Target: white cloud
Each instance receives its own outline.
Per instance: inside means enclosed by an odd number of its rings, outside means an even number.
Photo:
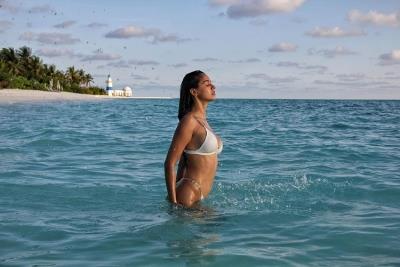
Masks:
[[[307,35],[314,37],[320,37],[329,38],[342,37],[361,36],[367,34],[363,31],[359,30],[352,30],[346,31],[338,27],[329,28],[325,27],[315,27],[313,31],[306,32],[306,36]]]
[[[20,1],[12,0],[0,0],[0,10],[8,11],[8,12],[16,14],[17,13],[21,11],[29,13],[55,13],[54,9],[49,5],[48,4],[38,5],[32,6],[31,8],[27,8],[25,3]],[[25,1],[25,2],[29,2],[30,1]]]
[[[212,6],[227,6],[227,15],[231,18],[236,19],[246,17],[255,17],[275,13],[290,12],[296,9],[302,5],[306,0],[246,0],[248,1],[240,0],[209,0],[209,4]]]
[[[352,74],[337,74],[336,77],[339,81],[346,82],[354,82],[363,80],[366,77],[365,74],[359,73],[356,73]]]
[[[348,21],[363,24],[371,24],[381,26],[390,26],[395,27],[400,26],[400,12],[396,13],[392,13],[388,14],[380,13],[376,11],[370,11],[367,13],[362,13],[361,11],[357,10],[353,10],[348,13]]]
[[[72,38],[70,34],[56,33],[39,33],[37,36],[36,40],[41,43],[48,44],[54,44],[58,45],[67,44],[72,44],[76,43],[80,41],[78,38]]]
[[[211,6],[218,6],[231,5],[240,3],[240,0],[210,0],[208,1]]]
[[[56,12],[49,6],[51,5],[46,4],[44,5],[39,5],[31,7],[28,11],[28,13],[45,13]]]
[[[178,68],[186,67],[189,65],[185,63],[176,63],[178,64],[174,64],[170,65],[171,67]]]
[[[121,58],[121,56],[116,54],[98,53],[94,53],[96,54],[90,55],[83,57],[81,61],[107,61],[116,60]]]
[[[400,49],[396,50],[393,50],[392,52],[380,55],[379,60],[380,58],[380,65],[389,65],[400,64]]]
[[[130,25],[122,28],[119,28],[106,34],[105,37],[110,38],[119,38],[121,39],[146,37],[153,36],[159,33],[159,31],[155,29],[146,29],[141,27],[135,26]]]
[[[21,7],[15,5],[6,0],[0,0],[0,5],[1,9],[12,13],[16,13],[20,11],[21,9]]]
[[[371,81],[361,79],[357,80],[349,81],[343,81],[339,79],[334,81],[328,80],[314,80],[313,84],[324,85],[341,86],[345,87],[349,87],[349,86],[353,87],[357,87],[363,89],[367,87],[378,87],[391,85],[387,82],[383,81],[375,81],[371,80]]]
[[[151,60],[139,60],[134,59],[130,60],[121,60],[114,62],[108,63],[107,66],[109,66],[117,68],[132,68],[135,66],[156,66],[160,64],[159,62]]]
[[[95,22],[88,24],[87,27],[92,28],[99,28],[107,26],[107,24]]]
[[[342,46],[338,46],[333,49],[323,49],[321,50],[309,49],[308,52],[310,55],[319,54],[324,56],[328,58],[333,58],[338,56],[353,55],[358,54],[354,51],[352,51]]]
[[[108,63],[107,65],[108,67],[123,68],[130,68],[133,66],[126,61],[124,60],[118,60],[120,61]]]
[[[256,63],[261,62],[261,60],[257,58],[246,58],[248,59],[240,60],[233,60],[228,62],[231,63],[240,63],[238,64],[247,63]]]
[[[212,62],[229,63],[234,63],[238,64],[249,63],[256,63],[261,62],[261,60],[257,58],[249,58],[238,60],[230,60],[226,61],[221,59],[210,57],[206,57],[204,58],[196,58],[192,60],[195,62]]]
[[[11,21],[4,20],[0,20],[0,33],[5,31],[9,29],[10,29],[13,24]]]
[[[294,68],[302,70],[313,71],[315,71],[322,74],[322,73],[326,72],[328,68],[325,66],[319,65],[315,65],[301,64],[296,62],[288,61],[282,61],[284,62],[279,62],[275,64],[278,67]]]
[[[205,57],[207,58],[197,58],[193,59],[193,61],[198,62],[215,62],[220,61],[219,59],[210,57]]]
[[[296,45],[290,43],[282,42],[283,43],[276,44],[272,46],[267,50],[270,52],[292,52],[296,51],[297,47]]]
[[[49,57],[51,58],[56,57],[67,56],[71,57],[75,57],[79,56],[72,51],[74,50],[66,49],[59,49],[45,48],[41,48],[43,49],[39,49],[36,51],[39,56]]]
[[[174,34],[162,35],[164,34],[157,34],[159,35],[155,35],[154,34],[152,43],[167,42],[171,42],[180,43],[190,41],[192,40],[188,38],[181,38],[178,36]]]
[[[246,76],[247,79],[255,79],[262,80],[268,82],[272,84],[291,83],[295,82],[295,81],[299,80],[298,78],[290,76],[284,77],[272,77],[264,73],[254,73]]]
[[[129,25],[130,26],[123,27],[107,33],[105,36],[107,38],[116,38],[120,39],[137,38],[152,38],[152,42],[153,44],[161,42],[174,42],[178,43],[192,40],[190,39],[181,38],[174,34],[164,34],[158,29],[147,29],[139,26]]]
[[[57,45],[63,45],[74,44],[80,41],[80,39],[71,37],[71,35],[69,34],[57,33],[41,33],[25,32],[20,35],[19,39],[21,40],[28,41],[36,41],[40,43],[46,44]]]
[[[69,20],[67,21],[65,21],[59,24],[54,25],[55,28],[67,28],[75,24],[76,22],[77,21]]]
[[[386,72],[385,75],[385,79],[388,80],[400,80],[400,75],[398,73],[394,72]]]
[[[283,62],[279,62],[275,64],[278,67],[291,67],[300,68],[300,64],[296,62],[288,61],[281,61]]]
[[[131,78],[132,77],[136,80],[148,80],[151,79],[143,75],[133,74],[131,74]]]
[[[159,65],[159,62],[152,60],[129,60],[128,63],[134,65],[143,66],[147,65],[151,66],[155,66]]]

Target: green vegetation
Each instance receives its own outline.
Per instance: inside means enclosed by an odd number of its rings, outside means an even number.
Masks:
[[[0,88],[9,88],[30,89],[56,91],[66,91],[85,94],[97,94],[101,95],[106,94],[105,90],[99,87],[89,86],[94,79],[90,74],[86,73],[82,70],[75,69],[73,66],[68,68],[65,72],[56,69],[55,65],[51,65],[43,64],[42,60],[37,56],[33,55],[32,51],[29,47],[24,46],[17,50],[13,48],[2,48],[0,51]]]

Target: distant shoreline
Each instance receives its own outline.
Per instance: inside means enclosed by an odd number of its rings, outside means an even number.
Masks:
[[[73,100],[78,101],[84,101],[103,100],[109,98],[105,96],[99,95],[92,95],[82,94],[67,92],[57,92],[36,90],[22,89],[0,89],[0,103],[4,104],[5,102],[10,104],[14,103],[35,102],[63,101],[69,101]]]
[[[33,102],[41,102],[64,101],[96,101],[118,99],[171,99],[168,97],[115,97],[104,95],[96,95],[82,94],[67,92],[57,92],[36,90],[22,89],[0,89],[0,104],[26,103]]]
[[[178,98],[171,97],[151,96],[118,97],[103,95],[96,95],[82,94],[67,92],[58,92],[24,89],[0,89],[0,104],[26,103],[64,101],[95,101],[129,99],[180,99]],[[400,101],[400,99],[367,99],[369,98],[361,99],[336,99],[312,98],[308,99],[296,98],[227,98],[222,97],[217,100],[269,100],[274,101],[278,100],[303,101]]]

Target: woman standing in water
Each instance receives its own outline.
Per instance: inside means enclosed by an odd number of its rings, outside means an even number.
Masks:
[[[179,122],[174,135],[164,164],[166,184],[168,193],[168,198],[170,202],[188,207],[208,196],[211,190],[216,172],[218,160],[217,156],[222,150],[222,142],[218,136],[213,132],[207,121],[207,111],[208,103],[216,99],[215,88],[208,75],[198,70],[190,73],[186,74],[181,84],[178,116]],[[175,166],[179,160],[177,173],[175,173]]]

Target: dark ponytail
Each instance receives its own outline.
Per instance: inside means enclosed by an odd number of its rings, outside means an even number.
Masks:
[[[196,70],[185,75],[185,76],[182,81],[180,89],[180,99],[178,113],[178,119],[181,120],[187,113],[191,111],[194,101],[193,96],[190,92],[190,89],[195,88],[197,88],[201,77],[201,76],[205,74],[200,70]]]

